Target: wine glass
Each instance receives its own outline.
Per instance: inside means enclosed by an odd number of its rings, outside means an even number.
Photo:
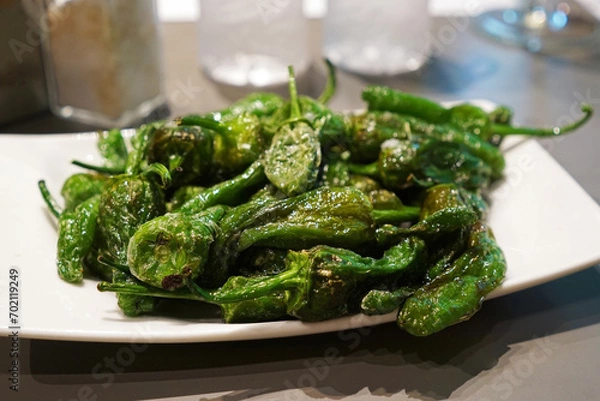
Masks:
[[[481,13],[477,18],[478,27],[486,34],[497,40],[507,44],[521,46],[532,52],[548,53],[557,52],[567,52],[578,49],[597,50],[600,36],[600,24],[596,18],[581,5],[575,1],[561,0],[527,0],[523,7],[492,10]]]

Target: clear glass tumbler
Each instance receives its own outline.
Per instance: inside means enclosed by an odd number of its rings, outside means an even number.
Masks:
[[[288,75],[287,65],[293,65],[298,76],[309,66],[308,45],[308,25],[302,11],[302,0],[200,0],[200,18],[198,26],[199,44],[199,61],[206,74],[213,80],[227,85],[262,87],[287,83]]]
[[[43,39],[44,61],[48,84],[50,106],[53,112],[61,117],[100,127],[124,127],[136,124],[166,102],[162,87],[162,59],[155,0],[44,0],[45,4],[43,19]]]
[[[335,65],[345,70],[366,75],[395,75],[415,71],[422,67],[428,60],[430,53],[428,36],[430,28],[430,19],[427,0],[407,0],[403,1],[393,0],[329,0],[327,13],[324,22],[323,54]]]

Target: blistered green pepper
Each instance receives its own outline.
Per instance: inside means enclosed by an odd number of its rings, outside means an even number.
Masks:
[[[63,184],[60,192],[64,200],[64,210],[68,211],[72,211],[81,203],[93,196],[101,193],[104,186],[107,181],[107,176],[96,173],[77,173],[68,177]]]
[[[40,181],[38,185],[43,197],[47,204],[51,213],[58,218],[58,234],[56,262],[59,276],[64,280],[71,283],[78,283],[83,280],[84,270],[83,258],[89,253],[95,237],[100,198],[100,194],[95,194],[80,202],[74,207],[61,209],[49,192],[44,181]]]
[[[301,114],[297,95],[297,91],[293,68],[289,67],[290,76],[289,85],[291,110],[288,121],[279,128],[264,156],[265,174],[273,185],[289,196],[295,196],[312,189],[316,185],[322,158],[321,146],[318,134]]]
[[[213,167],[212,162],[214,132],[193,126],[164,126],[157,129],[151,139],[148,150],[148,163],[161,163],[169,169],[172,180],[172,187],[176,189],[184,185],[209,183],[212,178]]]
[[[396,225],[386,224],[377,228],[377,239],[380,246],[386,247],[396,242],[401,237],[414,235],[421,236],[428,239],[443,233],[454,231],[474,224],[478,218],[478,211],[474,209],[473,205],[470,200],[466,199],[461,189],[452,184],[441,184],[427,189],[422,202],[418,222],[409,227],[403,227]]]
[[[435,277],[432,281],[417,289],[413,295],[406,300],[398,315],[397,322],[401,328],[416,336],[426,336],[437,332],[449,326],[469,319],[474,313],[478,311],[485,296],[500,285],[504,277],[506,269],[506,261],[502,252],[489,228],[480,222],[472,226],[468,246],[465,252],[456,259],[448,269]]]
[[[220,229],[218,223],[225,213],[227,208],[221,206],[216,206],[194,215],[184,215],[177,213],[170,213],[156,217],[142,224],[135,232],[131,238],[127,249],[127,265],[131,273],[141,281],[160,288],[171,290],[183,287],[186,278],[195,279],[200,275],[207,262],[210,247]]]
[[[205,155],[207,161],[212,163],[214,172],[223,179],[227,179],[243,170],[258,159],[265,147],[260,120],[254,115],[246,113],[232,115],[228,118],[217,121],[213,118],[196,115],[190,115],[184,116],[177,120],[179,126],[196,126],[215,131],[212,155]]]
[[[562,127],[541,128],[519,127],[511,126],[504,122],[494,123],[488,114],[480,108],[471,104],[463,103],[447,108],[435,101],[382,86],[371,85],[365,88],[362,93],[362,98],[367,102],[369,110],[388,111],[413,116],[438,125],[447,125],[461,131],[473,134],[486,142],[490,141],[495,135],[503,136],[508,135],[523,135],[541,137],[561,135],[576,130],[591,118],[593,108],[583,103],[581,109],[584,114],[579,120]],[[491,118],[497,119],[496,115]]]
[[[260,198],[237,207],[230,210],[220,223],[221,231],[211,249],[211,267],[200,280],[206,287],[214,287],[224,284],[240,253],[252,246],[262,246],[287,249],[301,249],[320,244],[344,247],[351,249],[359,249],[374,244],[375,222],[372,215],[372,207],[366,195],[356,189],[348,187],[331,188],[321,187],[298,196],[276,201],[266,198]]]
[[[407,238],[386,252],[381,259],[366,258],[346,249],[322,246],[302,251],[290,251],[285,261],[286,269],[277,275],[244,279],[237,285],[231,283],[216,291],[206,292],[196,286],[192,287],[207,301],[222,304],[229,304],[263,297],[274,293],[278,302],[282,291],[286,292],[285,301],[287,308],[287,314],[305,321],[319,321],[342,316],[358,310],[357,302],[365,290],[364,283],[371,284],[383,280],[393,281],[398,279],[412,269],[421,269],[425,246],[422,241],[415,238]]]

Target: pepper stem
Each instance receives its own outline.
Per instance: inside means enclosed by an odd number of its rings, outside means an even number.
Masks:
[[[99,263],[127,274],[131,276],[131,273],[128,267],[124,265],[118,264],[113,261],[108,259],[101,255],[97,257],[98,264]]]
[[[290,105],[290,118],[293,119],[301,118],[302,117],[299,104],[298,97],[297,89],[294,70],[292,65],[288,66],[289,78],[289,83]]]
[[[206,301],[197,295],[188,291],[182,290],[169,291],[163,290],[139,283],[127,283],[129,282],[117,283],[101,282],[97,284],[97,289],[102,292],[114,292],[122,294],[129,294],[143,296],[148,296],[161,298],[180,299],[202,301]]]
[[[191,280],[187,283],[190,290],[207,301],[216,304],[221,304],[234,303],[257,298],[281,291],[296,287],[304,281],[299,278],[299,269],[295,268],[293,269],[285,270],[279,274],[268,277],[260,277],[254,280],[250,279],[241,287],[226,289],[219,289],[212,291],[208,291],[203,289]]]
[[[557,126],[549,128],[514,127],[509,125],[495,124],[492,127],[492,134],[503,136],[512,135],[523,135],[541,137],[545,137],[556,136],[571,132],[577,129],[583,125],[592,117],[593,109],[589,104],[581,104],[581,110],[584,114],[581,118],[570,124],[561,127]]]
[[[176,125],[198,126],[209,129],[218,133],[219,134],[224,135],[229,132],[229,128],[225,125],[220,122],[210,118],[203,117],[199,115],[186,115],[176,120]]]
[[[318,98],[317,101],[323,104],[327,104],[334,94],[337,86],[336,76],[335,72],[335,68],[329,59],[325,58],[324,60],[326,64],[327,68],[327,80],[326,85],[323,91]]]
[[[83,162],[76,160],[72,160],[72,164],[76,166],[80,167],[97,172],[102,174],[115,175],[124,173],[124,168],[114,168],[103,166],[99,166],[93,165]]]
[[[62,208],[58,204],[52,196],[49,191],[44,180],[38,181],[38,186],[40,190],[42,196],[50,212],[57,218],[59,217],[62,212]]]

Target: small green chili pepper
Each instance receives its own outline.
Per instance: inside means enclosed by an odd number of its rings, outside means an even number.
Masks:
[[[64,280],[71,283],[78,283],[83,280],[84,270],[83,258],[87,255],[91,248],[95,237],[100,199],[99,193],[84,200],[72,209],[60,210],[55,200],[52,199],[44,181],[40,181],[38,184],[43,196],[51,211],[58,219],[58,225],[57,257],[56,262],[59,276]]]
[[[279,128],[264,156],[265,174],[273,185],[289,196],[295,196],[312,189],[316,185],[322,158],[321,147],[318,134],[306,121],[301,115],[298,100],[293,68],[289,67],[290,78],[289,85],[291,108],[290,119]]]
[[[179,126],[198,126],[215,132],[212,158],[208,159],[212,162],[214,171],[226,179],[242,171],[255,161],[265,148],[260,121],[255,115],[244,113],[232,115],[228,118],[217,121],[213,118],[209,118],[196,115],[188,115],[176,120]]]
[[[64,210],[71,211],[75,209],[78,205],[93,196],[101,193],[103,188],[107,181],[107,176],[95,173],[77,173],[68,177],[63,184],[60,192],[64,200]]]
[[[541,128],[519,127],[511,126],[502,121],[494,124],[490,119],[490,115],[477,106],[466,104],[460,104],[453,107],[447,108],[436,102],[420,97],[392,89],[388,87],[371,85],[363,90],[362,97],[368,104],[369,110],[389,111],[397,113],[410,115],[438,125],[447,125],[477,136],[487,143],[496,135],[502,136],[509,135],[523,135],[541,137],[561,135],[575,130],[583,125],[591,118],[593,111],[590,105],[582,104],[581,108],[584,116],[570,124],[561,127]]]
[[[416,336],[424,336],[432,334],[452,325],[469,319],[474,313],[478,311],[485,296],[500,285],[504,277],[506,266],[506,262],[502,252],[489,229],[483,223],[476,223],[471,229],[469,244],[465,252],[453,262],[451,267],[435,277],[432,281],[419,288],[412,296],[407,299],[398,315],[397,322],[401,328]]]
[[[156,217],[140,226],[131,238],[127,250],[127,265],[131,273],[140,280],[151,285],[168,290],[173,290],[183,286],[186,278],[196,279],[201,274],[207,262],[210,247],[220,229],[218,223],[227,210],[224,206],[215,206],[195,215],[184,215],[176,213],[170,213]]]
[[[168,167],[172,180],[172,187],[176,189],[182,186],[209,182],[212,177],[213,133],[211,131],[192,126],[164,126],[157,129],[151,139],[148,150],[148,163],[160,163]]]

